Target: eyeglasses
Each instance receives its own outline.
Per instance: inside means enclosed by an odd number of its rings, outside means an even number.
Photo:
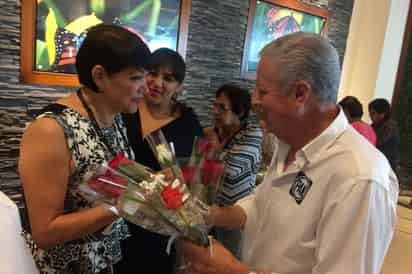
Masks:
[[[213,109],[219,112],[219,113],[223,113],[231,110],[230,109],[230,108],[223,104],[219,103],[215,103],[217,102],[213,103],[212,108]]]

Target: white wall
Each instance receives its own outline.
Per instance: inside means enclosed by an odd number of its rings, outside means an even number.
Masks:
[[[347,95],[357,96],[364,106],[365,120],[368,120],[367,109],[367,105],[372,99],[380,97],[387,98],[390,102],[392,97],[403,39],[404,30],[408,13],[409,4],[409,0],[355,0],[354,5],[343,66],[339,95],[339,99]]]
[[[387,99],[391,102],[394,87],[396,83],[396,79],[399,60],[402,49],[404,34],[404,30],[407,22],[408,10],[410,2],[409,0],[392,0],[389,18],[385,36],[384,46],[375,88],[375,97],[382,97]]]

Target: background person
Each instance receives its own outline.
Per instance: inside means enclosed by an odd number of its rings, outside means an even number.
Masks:
[[[152,53],[149,71],[146,78],[148,88],[139,104],[138,111],[134,114],[125,114],[123,117],[127,127],[127,134],[136,157],[136,161],[159,172],[160,166],[148,143],[143,137],[158,129],[162,130],[168,142],[173,142],[176,158],[188,158],[191,154],[193,144],[195,136],[203,136],[203,130],[194,111],[177,100],[183,89],[183,82],[185,75],[185,64],[183,58],[175,51],[165,48],[160,48]],[[144,273],[173,273],[176,260],[176,251],[173,247],[169,256],[166,252],[169,237],[151,232],[129,222],[128,224],[132,236],[124,242],[123,248],[125,255],[121,263],[122,273],[129,273],[130,269],[136,269]]]
[[[4,247],[0,249],[0,272],[7,274],[17,273],[22,274],[35,274],[39,273],[34,262],[30,251],[21,234],[22,228],[18,209],[15,203],[7,197],[4,193],[0,191],[0,225],[1,229],[0,234],[0,241]]]
[[[376,132],[377,138],[376,147],[385,155],[394,171],[398,171],[400,158],[400,138],[398,126],[395,120],[391,119],[390,105],[387,99],[379,98],[374,100],[369,103],[369,112],[372,122],[372,126]]]
[[[339,103],[343,110],[348,120],[352,127],[367,139],[371,144],[376,145],[376,135],[374,129],[368,124],[362,121],[363,112],[362,105],[359,100],[355,97],[351,96],[345,96]]]
[[[225,84],[216,91],[216,98],[212,106],[212,110],[214,121],[214,127],[205,129],[206,134],[213,145],[215,150],[221,154],[220,158],[224,161],[224,167],[222,185],[219,186],[216,203],[220,206],[230,206],[236,203],[240,199],[250,194],[255,190],[256,182],[256,176],[260,166],[261,157],[261,148],[263,135],[261,129],[249,117],[251,106],[251,97],[248,90],[232,84]],[[214,228],[216,238],[220,241],[234,254],[240,258],[241,254],[242,231],[237,229]]]

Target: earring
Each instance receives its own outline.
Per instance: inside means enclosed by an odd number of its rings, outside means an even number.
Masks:
[[[176,103],[178,98],[178,94],[179,93],[175,92],[172,97],[171,100],[175,103]]]

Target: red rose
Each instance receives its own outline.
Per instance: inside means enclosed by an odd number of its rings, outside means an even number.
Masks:
[[[199,141],[199,146],[198,144],[199,150],[199,152],[202,154],[206,154],[210,151],[211,147],[211,143],[205,138],[201,138]]]
[[[172,188],[170,185],[165,187],[161,193],[161,196],[166,205],[167,208],[172,209],[177,209],[183,206],[183,193],[178,189],[180,188]]]
[[[205,160],[202,169],[202,182],[205,186],[206,185],[213,183],[217,183],[220,177],[223,172],[223,163],[219,161],[213,160]]]
[[[192,182],[194,176],[196,171],[196,167],[194,166],[184,166],[186,167],[182,167],[182,172],[184,181],[188,184]]]
[[[124,152],[121,152],[119,153],[109,161],[108,166],[113,169],[116,169],[119,165],[123,164],[128,165],[134,164],[134,161],[131,160],[125,157]]]
[[[121,187],[117,186],[98,180],[100,178],[104,179],[119,185],[126,186],[127,186],[127,181],[126,181],[121,177],[116,175],[110,174],[108,174],[108,175],[96,177],[89,181],[88,184],[90,188],[103,196],[107,199],[111,199],[115,198],[116,199],[126,190]]]

